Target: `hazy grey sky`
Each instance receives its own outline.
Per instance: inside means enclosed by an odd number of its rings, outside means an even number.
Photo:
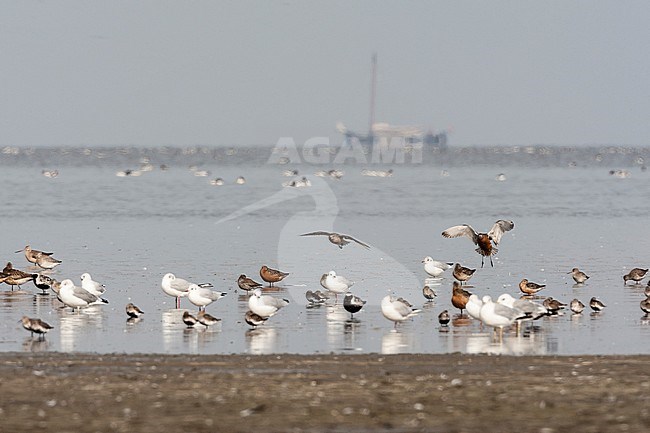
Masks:
[[[334,127],[338,120],[355,130],[368,129],[371,52],[378,52],[377,120],[398,124],[413,124],[435,129],[451,128],[450,145],[497,144],[650,144],[650,1],[293,1],[0,1],[0,145],[207,145],[275,144],[280,137],[294,137],[297,143],[316,136],[329,136],[333,142],[342,140]]]

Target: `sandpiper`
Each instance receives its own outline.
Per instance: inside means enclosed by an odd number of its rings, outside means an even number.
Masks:
[[[252,327],[255,328],[260,325],[264,323],[268,318],[265,318],[249,310],[249,311],[246,312],[244,320]]]
[[[38,318],[30,318],[24,315],[21,320],[23,327],[30,332],[33,337],[34,332],[35,333],[39,334],[39,338],[43,337],[51,329],[54,327]]]
[[[471,295],[471,293],[463,289],[460,283],[454,280],[452,287],[452,294],[451,301],[452,305],[460,310],[461,316]]]
[[[546,287],[546,285],[542,285],[532,282],[531,282],[526,279],[522,279],[520,283],[519,282],[519,287],[521,292],[527,295],[533,295],[535,294]]]
[[[341,249],[352,241],[368,249],[370,248],[370,246],[349,235],[332,232],[320,231],[302,234],[299,236],[317,236],[321,235],[323,236],[327,236],[330,242],[336,245]]]
[[[472,277],[476,270],[461,266],[460,264],[456,263],[453,269],[452,274],[456,280],[462,283],[466,282]]]
[[[244,274],[241,274],[238,279],[237,283],[240,289],[247,291],[253,290],[256,288],[264,286],[262,284],[255,281],[248,277]]]
[[[570,310],[575,314],[580,314],[584,311],[585,306],[581,301],[576,298],[577,299],[573,299],[570,303]]]
[[[126,306],[125,311],[126,309],[126,314],[131,318],[137,318],[143,314],[145,313],[138,307],[132,303],[128,303]]]
[[[650,313],[650,298],[646,298],[640,302],[640,307],[641,309],[645,314],[647,317]]]
[[[423,295],[427,300],[429,302],[434,300],[437,295],[435,291],[429,286],[425,285],[422,290]]]
[[[350,293],[347,293],[344,298],[343,303],[344,309],[351,313],[351,319],[353,319],[353,315],[362,309],[366,302],[366,301]]]
[[[305,294],[305,296],[309,304],[309,305],[313,306],[320,305],[324,304],[327,298],[321,293],[323,292],[317,291],[315,292],[311,290],[307,290]]]
[[[46,294],[52,287],[57,281],[46,275],[37,274],[34,280],[34,285],[42,291],[42,294]]]
[[[543,302],[544,307],[546,307],[549,312],[550,315],[557,315],[562,308],[563,310],[566,306],[567,305],[551,297],[547,297]]]
[[[585,282],[590,277],[581,271],[576,267],[577,268],[573,268],[571,272],[568,272],[568,274],[572,274],[572,277],[577,284],[581,284]]]
[[[13,291],[14,286],[20,286],[30,281],[34,281],[38,274],[34,274],[25,272],[14,268],[11,262],[8,262],[2,271],[3,276],[2,278],[6,284],[11,285]]]
[[[411,304],[401,297],[396,299],[389,295],[386,295],[381,302],[381,310],[384,317],[389,320],[394,322],[394,328],[396,329],[398,323],[404,321],[420,312],[421,310],[412,308]]]
[[[606,305],[595,297],[592,297],[589,303],[590,307],[596,312],[600,312],[603,308],[604,309]]]
[[[198,322],[207,327],[211,326],[221,321],[221,319],[213,316],[207,313],[203,310],[202,311],[201,310],[197,316],[197,318]]]
[[[438,316],[438,320],[441,326],[448,326],[448,324],[450,321],[450,315],[448,311],[449,310],[443,310]]]
[[[464,236],[470,238],[477,247],[476,252],[481,255],[482,262],[481,267],[484,265],[484,257],[488,256],[492,267],[493,265],[492,258],[498,251],[497,247],[504,233],[513,229],[515,224],[511,221],[505,220],[497,220],[491,229],[488,233],[478,233],[470,226],[466,224],[451,227],[442,232],[442,236],[448,238],[454,238]]]
[[[275,269],[269,268],[265,265],[263,265],[260,270],[260,274],[261,278],[271,286],[273,286],[273,284],[282,280],[290,274]]]
[[[14,252],[17,253],[24,252],[25,257],[27,261],[33,264],[37,264],[37,258],[44,255],[47,256],[51,256],[53,253],[33,249],[28,245],[23,248]]]
[[[648,271],[648,269],[634,268],[629,272],[629,273],[623,276],[624,282],[625,285],[629,279],[633,281],[637,284],[644,278]]]
[[[183,323],[189,328],[194,327],[198,321],[196,317],[191,314],[187,311],[184,311],[182,318]]]

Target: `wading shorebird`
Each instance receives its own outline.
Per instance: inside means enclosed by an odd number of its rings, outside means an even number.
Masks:
[[[532,282],[531,282],[526,279],[522,279],[520,283],[519,282],[519,287],[521,292],[527,295],[533,295],[535,294],[546,287],[546,285],[542,285]]]
[[[625,285],[629,279],[633,281],[637,284],[645,277],[649,269],[633,268],[629,273],[623,276],[624,282]]]
[[[471,295],[471,293],[463,289],[460,283],[454,280],[452,287],[452,294],[451,301],[452,305],[460,310],[461,316],[467,304]]]
[[[132,303],[128,303],[125,308],[126,312],[127,315],[131,318],[140,318],[138,317],[145,313],[138,307]]]
[[[477,269],[472,269],[464,267],[457,263],[456,263],[452,272],[452,274],[456,280],[458,280],[461,284],[468,281],[472,277],[476,270]]]
[[[237,282],[239,288],[246,291],[254,290],[255,288],[262,287],[262,284],[255,281],[248,277],[244,274],[241,274],[238,279]]]
[[[448,238],[454,238],[464,236],[470,238],[477,247],[476,252],[481,255],[482,260],[481,267],[484,265],[484,257],[489,257],[491,266],[493,266],[492,256],[498,252],[497,247],[504,233],[513,229],[515,224],[511,221],[505,220],[497,220],[488,233],[478,233],[470,226],[466,224],[451,227],[442,232],[442,236]]]
[[[28,262],[38,265],[39,257],[41,260],[45,260],[41,258],[50,256],[54,253],[35,250],[28,245],[22,249],[14,252],[17,253],[24,252],[25,257]],[[53,264],[52,268],[62,262],[51,257],[51,260]]]
[[[265,265],[263,265],[260,270],[260,277],[271,286],[273,286],[273,284],[282,280],[290,274],[275,269],[269,268]]]
[[[448,311],[449,310],[443,310],[438,316],[438,320],[440,325],[444,326],[448,326],[448,324],[450,321],[450,315]]]
[[[570,310],[575,314],[580,314],[584,311],[585,306],[579,299],[575,298],[570,302]]]
[[[11,262],[8,262],[2,271],[2,277],[0,278],[5,284],[11,285],[12,291],[13,291],[14,286],[18,286],[20,288],[22,284],[24,284],[30,281],[35,281],[38,275],[22,271],[14,268]]]
[[[595,297],[592,297],[589,303],[591,309],[595,311],[595,312],[599,312],[604,309],[606,305]]]
[[[24,315],[21,320],[23,328],[31,332],[31,337],[35,333],[39,334],[39,339],[44,338],[44,334],[45,334],[54,327],[38,318],[30,318]]]
[[[347,293],[344,298],[343,305],[345,310],[351,313],[351,320],[354,318],[353,315],[362,309],[362,308],[366,302],[360,298],[350,293]]]
[[[315,231],[317,232],[305,233],[299,236],[327,236],[330,242],[336,245],[341,249],[352,241],[368,249],[371,247],[349,235],[332,232],[320,231]]]
[[[423,295],[427,300],[427,302],[430,302],[434,300],[437,295],[435,291],[429,286],[425,285],[422,290]]]
[[[264,323],[268,318],[269,317],[263,317],[249,310],[245,313],[245,317],[244,319],[248,325],[249,325],[253,328],[255,328],[260,325]]]
[[[583,272],[581,271],[577,268],[573,268],[571,272],[568,272],[568,274],[572,274],[572,277],[577,284],[581,284],[585,282],[586,280],[590,278],[590,277]]]

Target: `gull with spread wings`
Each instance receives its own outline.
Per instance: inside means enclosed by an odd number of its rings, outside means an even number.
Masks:
[[[482,261],[481,268],[484,264],[484,257],[488,256],[492,267],[493,265],[492,258],[498,251],[497,247],[504,233],[513,229],[515,224],[511,221],[505,220],[497,220],[488,233],[478,233],[470,226],[466,224],[451,227],[442,232],[442,236],[448,238],[454,238],[464,236],[469,238],[477,245],[476,252],[482,256]]]
[[[299,236],[316,236],[320,235],[327,236],[330,242],[336,245],[341,249],[351,241],[355,242],[364,247],[369,249],[370,246],[358,240],[351,236],[345,234],[341,234],[333,232],[317,231],[314,232],[302,234]]]

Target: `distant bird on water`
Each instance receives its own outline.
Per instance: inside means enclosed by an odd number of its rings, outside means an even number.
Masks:
[[[568,272],[568,274],[572,274],[572,277],[577,284],[581,284],[585,282],[586,280],[590,278],[590,277],[583,272],[581,271],[577,268],[573,268],[571,272]]]
[[[532,282],[531,282],[526,279],[522,279],[520,283],[519,282],[519,287],[521,292],[527,295],[533,295],[535,294],[546,287],[546,285],[542,285]]]
[[[263,317],[249,310],[248,310],[245,315],[244,321],[252,327],[255,328],[260,325],[264,323],[268,318]]]
[[[433,301],[437,295],[435,291],[429,286],[425,285],[422,290],[424,298],[425,297],[426,298],[428,302]]]
[[[260,270],[260,277],[271,286],[273,286],[273,284],[282,280],[290,274],[275,269],[269,268],[265,265],[263,265]]]
[[[247,291],[254,290],[255,288],[262,287],[262,284],[255,281],[243,274],[241,274],[238,279],[237,283],[240,289]]]
[[[589,303],[590,307],[596,312],[599,312],[604,309],[606,305],[595,297],[592,297]]]
[[[353,315],[362,309],[366,302],[360,298],[348,292],[344,297],[343,304],[345,310],[351,313],[351,319],[353,319]]]
[[[368,249],[370,248],[370,246],[349,235],[332,232],[320,231],[302,234],[299,236],[317,236],[321,235],[323,236],[327,236],[330,242],[336,245],[341,249],[352,241]]]
[[[62,262],[51,257],[53,253],[36,250],[27,245],[22,249],[15,252],[17,253],[24,252],[25,257],[27,261],[31,263],[39,266],[46,269],[50,269],[56,266]],[[41,264],[38,263],[40,258]],[[45,258],[49,257],[49,259]]]
[[[578,314],[582,313],[585,307],[585,306],[578,298],[574,299],[570,302],[570,309],[574,314]]]
[[[438,320],[441,326],[448,326],[448,324],[450,321],[450,315],[448,311],[449,310],[443,310],[438,316]]]
[[[30,318],[24,315],[21,319],[22,325],[26,330],[30,331],[31,335],[35,333],[39,334],[39,339],[45,335],[50,330],[54,327],[38,318]]]
[[[462,283],[468,281],[472,277],[476,270],[461,266],[460,264],[456,263],[453,269],[452,274],[456,280]]]
[[[497,220],[491,229],[488,233],[478,233],[470,226],[466,224],[451,227],[442,232],[442,236],[448,238],[454,238],[462,236],[470,238],[477,247],[476,252],[481,255],[482,261],[481,268],[484,264],[484,257],[488,256],[492,267],[493,265],[492,258],[498,251],[497,247],[504,233],[513,229],[515,224],[511,221],[505,220]]]
[[[629,279],[633,281],[637,284],[644,278],[648,271],[648,269],[634,268],[629,272],[629,273],[623,276],[624,282],[625,285]]]
[[[142,310],[132,303],[128,303],[126,306],[125,311],[126,309],[126,314],[131,318],[137,318],[143,314],[145,313]]]

